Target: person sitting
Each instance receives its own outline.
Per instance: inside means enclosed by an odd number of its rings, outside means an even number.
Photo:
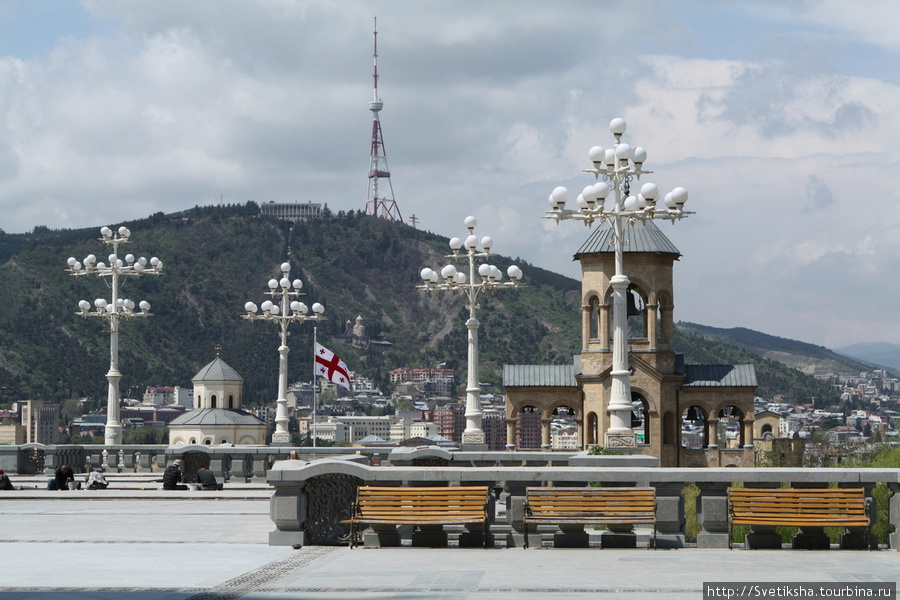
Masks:
[[[207,467],[201,466],[198,471],[197,476],[199,485],[202,490],[217,490],[222,489],[221,484],[217,484],[214,473],[209,469]]]
[[[104,476],[100,471],[93,469],[92,468],[85,481],[85,487],[89,490],[107,489],[108,483]]]
[[[165,471],[163,477],[163,490],[187,490],[189,486],[181,484],[182,478],[182,473],[180,469],[181,461],[180,459],[176,459]]]
[[[56,470],[53,478],[48,481],[47,490],[67,490],[75,488],[74,473],[68,465],[63,465],[56,469]]]
[[[7,491],[15,489],[9,477],[5,473],[3,469],[0,469],[0,490],[5,490]]]

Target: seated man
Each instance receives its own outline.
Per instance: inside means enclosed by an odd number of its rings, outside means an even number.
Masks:
[[[0,490],[13,490],[15,489],[9,477],[5,474],[3,469],[0,469]]]
[[[49,479],[47,489],[50,490],[66,490],[75,489],[74,473],[68,465],[63,465],[55,470],[54,478]]]
[[[221,485],[217,484],[214,473],[209,469],[207,467],[201,466],[198,471],[197,475],[198,483],[202,490],[215,490],[222,489]]]
[[[181,483],[182,479],[182,473],[180,469],[181,460],[177,458],[171,465],[167,467],[163,475],[163,490],[187,490],[188,486]]]
[[[85,481],[85,484],[88,490],[107,489],[108,483],[102,473],[92,468],[91,471],[88,475]]]

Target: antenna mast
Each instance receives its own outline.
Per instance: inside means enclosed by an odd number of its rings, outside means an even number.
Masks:
[[[379,113],[383,107],[383,103],[378,94],[377,47],[377,17],[375,17],[374,44],[374,66],[373,75],[374,95],[368,106],[373,115],[373,124],[371,144],[368,190],[366,204],[366,214],[389,219],[398,222],[403,222],[399,209],[395,201],[390,176],[379,117]]]

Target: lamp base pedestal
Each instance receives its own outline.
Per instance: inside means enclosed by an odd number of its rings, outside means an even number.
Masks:
[[[605,435],[605,443],[604,447],[607,449],[632,448],[636,448],[637,444],[636,435],[632,432],[607,432]]]

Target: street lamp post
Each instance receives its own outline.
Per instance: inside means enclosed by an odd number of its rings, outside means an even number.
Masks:
[[[108,388],[107,422],[105,429],[105,445],[116,445],[122,442],[122,428],[120,420],[119,399],[119,383],[121,379],[118,356],[119,319],[151,316],[149,303],[141,300],[138,305],[140,311],[135,311],[136,304],[132,300],[119,297],[120,287],[120,277],[136,277],[149,274],[160,275],[164,264],[155,256],[148,261],[145,257],[136,258],[131,254],[127,254],[123,259],[118,257],[118,246],[130,243],[131,232],[124,225],[115,232],[108,227],[101,228],[101,242],[108,246],[112,246],[112,254],[108,255],[109,264],[98,262],[95,255],[89,254],[82,263],[73,257],[68,258],[68,272],[74,276],[96,275],[103,278],[109,278],[109,285],[111,289],[111,302],[98,297],[94,302],[94,310],[91,312],[91,304],[85,300],[80,301],[78,314],[85,318],[89,316],[100,317],[108,320],[110,328],[110,367],[107,374]]]
[[[270,279],[268,283],[269,290],[266,294],[272,296],[272,300],[265,300],[260,307],[252,302],[247,302],[244,306],[246,313],[242,317],[249,320],[264,320],[280,324],[279,369],[278,397],[276,401],[276,429],[272,437],[272,445],[290,445],[290,434],[288,430],[287,399],[287,361],[289,350],[287,343],[289,325],[294,322],[316,321],[323,320],[324,306],[318,302],[312,305],[313,315],[308,315],[309,307],[294,298],[303,295],[300,291],[303,284],[301,279],[289,280],[291,266],[289,262],[281,263],[282,276],[280,280]]]
[[[492,293],[499,289],[520,287],[522,275],[520,267],[513,265],[506,270],[511,281],[503,282],[501,269],[486,262],[490,257],[493,240],[487,236],[480,239],[473,233],[478,221],[470,215],[464,221],[469,233],[465,241],[455,237],[448,242],[453,253],[445,257],[468,263],[468,276],[449,263],[438,272],[426,267],[420,272],[424,283],[416,288],[429,291],[448,290],[465,294],[469,311],[469,317],[466,323],[468,330],[468,354],[466,400],[466,426],[462,438],[463,445],[471,447],[485,445],[485,435],[482,429],[482,413],[480,402],[478,336],[479,323],[476,318],[477,300],[482,291],[486,290]],[[480,262],[477,271],[479,278],[476,282],[476,265]]]
[[[642,170],[648,154],[644,148],[631,146],[620,141],[627,125],[622,118],[611,120],[610,129],[615,138],[614,146],[608,150],[595,145],[588,152],[593,167],[582,172],[593,173],[597,182],[585,188],[578,197],[576,211],[565,208],[570,194],[564,186],[555,188],[549,198],[551,208],[543,218],[556,220],[580,220],[590,227],[595,220],[609,223],[613,234],[610,242],[615,248],[615,275],[609,280],[613,291],[613,355],[611,391],[609,406],[610,426],[605,436],[605,446],[610,447],[636,447],[636,439],[631,426],[632,405],[628,356],[628,330],[626,306],[626,294],[630,283],[623,269],[623,251],[628,242],[625,230],[626,224],[655,219],[675,221],[694,213],[682,210],[689,194],[684,188],[678,187],[664,197],[665,208],[657,207],[660,192],[654,183],[644,183],[638,195],[631,195],[631,180],[653,172]],[[612,205],[607,209],[605,202],[610,192],[614,192]]]

